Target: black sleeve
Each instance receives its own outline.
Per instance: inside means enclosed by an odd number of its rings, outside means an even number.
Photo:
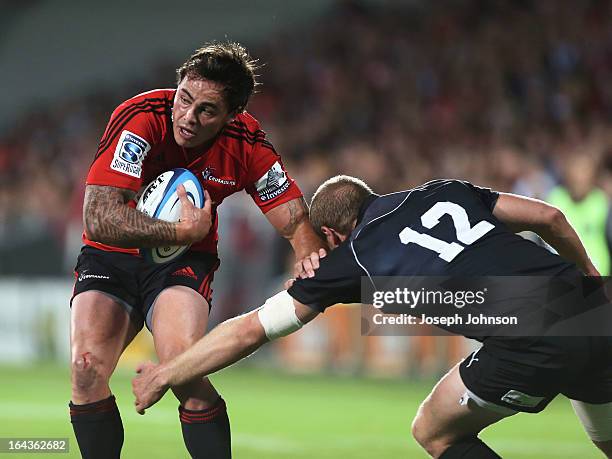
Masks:
[[[465,181],[461,181],[464,185],[477,194],[479,198],[488,209],[492,212],[494,208],[499,197],[499,192],[491,190],[490,188],[476,186],[469,182]]]
[[[361,276],[365,274],[354,259],[348,240],[320,261],[320,267],[312,278],[298,279],[288,291],[291,296],[298,301],[322,313],[327,307],[337,303],[359,303],[361,299]]]

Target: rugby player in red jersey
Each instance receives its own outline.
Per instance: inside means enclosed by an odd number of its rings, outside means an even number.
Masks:
[[[207,326],[213,275],[219,263],[217,256],[217,208],[226,197],[243,189],[248,192],[269,221],[291,244],[299,261],[323,248],[323,244],[312,228],[301,192],[287,172],[257,120],[244,110],[256,86],[254,64],[243,47],[234,43],[211,43],[197,50],[177,71],[178,88],[149,91],[123,102],[112,114],[87,177],[84,204],[84,244],[75,269],[76,280],[71,306],[71,421],[83,458],[118,458],[123,444],[123,425],[108,383],[120,355],[144,324],[151,330],[159,361],[165,362],[187,349],[204,335]],[[180,403],[179,414],[185,444],[193,458],[227,458],[231,456],[230,430],[225,403],[208,379],[200,379],[172,389]],[[197,176],[206,192],[206,206],[202,209],[184,205],[180,222],[172,223],[150,218],[134,208],[134,199],[139,189],[161,173],[177,167],[187,168]],[[193,244],[186,254],[166,264],[149,263],[139,256],[138,248]],[[184,189],[179,187],[181,198],[185,203]]]

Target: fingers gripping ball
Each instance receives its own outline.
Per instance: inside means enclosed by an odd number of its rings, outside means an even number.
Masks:
[[[164,172],[151,182],[144,190],[139,200],[136,209],[151,217],[171,222],[179,221],[181,213],[181,204],[177,192],[177,188],[180,184],[184,185],[188,198],[195,207],[202,208],[205,200],[203,189],[196,176],[187,169],[177,168],[170,171]],[[140,249],[140,253],[146,260],[156,263],[165,263],[178,257],[190,247],[186,246],[172,246]]]

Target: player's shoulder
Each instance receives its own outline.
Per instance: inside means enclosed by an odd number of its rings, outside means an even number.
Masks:
[[[273,145],[266,139],[266,134],[261,128],[259,123],[249,112],[244,112],[237,115],[233,121],[226,126],[220,134],[226,143],[232,144],[230,150],[238,152],[244,155],[249,155],[254,152],[259,151],[255,146],[262,147],[270,150],[275,153]]]
[[[432,180],[414,188],[413,191],[420,192],[421,196],[424,194],[428,196],[434,194],[439,196],[442,194],[454,195],[459,194],[473,194],[483,190],[490,191],[490,189],[477,186],[467,180],[443,178],[444,179],[438,179]]]
[[[488,211],[492,212],[498,200],[500,193],[489,188],[481,186],[475,185],[469,181],[456,179],[438,179],[426,183],[416,189],[423,192],[418,194],[418,198],[425,198],[425,200],[448,201],[470,209],[480,207],[484,205]]]
[[[154,89],[136,95],[122,102],[115,110],[113,115],[116,116],[129,110],[132,113],[141,113],[164,114],[168,113],[172,106],[175,92],[175,89]]]
[[[262,130],[259,122],[253,115],[246,111],[242,111],[244,112],[238,114],[235,118],[233,124],[237,126],[242,126],[246,129],[253,131]]]
[[[466,181],[457,179],[442,178],[438,179],[431,180],[421,185],[414,188],[415,191],[438,190],[455,187],[465,187],[470,185],[470,183]]]
[[[135,142],[145,149],[149,148],[154,143],[160,142],[170,129],[173,98],[175,90],[171,89],[157,89],[141,93],[122,102],[112,113],[98,148],[98,155],[113,145],[113,141],[119,136],[119,145],[126,141]]]
[[[128,99],[123,102],[116,108],[111,116],[111,123],[124,125],[131,123],[144,124],[148,126],[153,126],[157,129],[161,129],[169,123],[170,119],[175,91],[174,89],[156,89],[141,93]]]
[[[176,89],[155,89],[147,91],[138,94],[128,99],[123,102],[125,104],[132,104],[139,103],[145,101],[172,101],[176,92]]]
[[[413,190],[404,190],[396,192],[382,195],[372,194],[361,207],[360,212],[360,217],[357,225],[351,235],[351,240],[355,239],[361,232],[361,229],[377,221],[380,221],[386,217],[393,214],[405,204],[410,196]]]
[[[246,112],[244,112],[237,115],[232,122],[227,125],[222,132],[223,136],[231,140],[235,140],[240,141],[245,144],[252,145],[256,142],[265,140],[266,133],[261,128],[259,123],[253,116]]]

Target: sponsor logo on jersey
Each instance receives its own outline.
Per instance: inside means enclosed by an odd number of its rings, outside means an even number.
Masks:
[[[203,181],[212,181],[223,185],[232,186],[236,186],[236,180],[229,178],[220,178],[213,175],[214,168],[210,167],[206,167],[202,173]]]
[[[269,170],[256,182],[255,186],[259,196],[262,201],[267,201],[275,198],[285,192],[289,188],[290,183],[285,172],[282,168],[279,162],[275,162]]]
[[[87,279],[103,279],[107,280],[111,278],[108,276],[103,275],[99,274],[85,274],[90,270],[86,269],[85,268],[78,276],[78,280],[79,282]]]
[[[129,131],[125,130],[121,133],[111,164],[111,169],[140,179],[142,172],[142,165],[143,161],[151,147],[145,139]]]

